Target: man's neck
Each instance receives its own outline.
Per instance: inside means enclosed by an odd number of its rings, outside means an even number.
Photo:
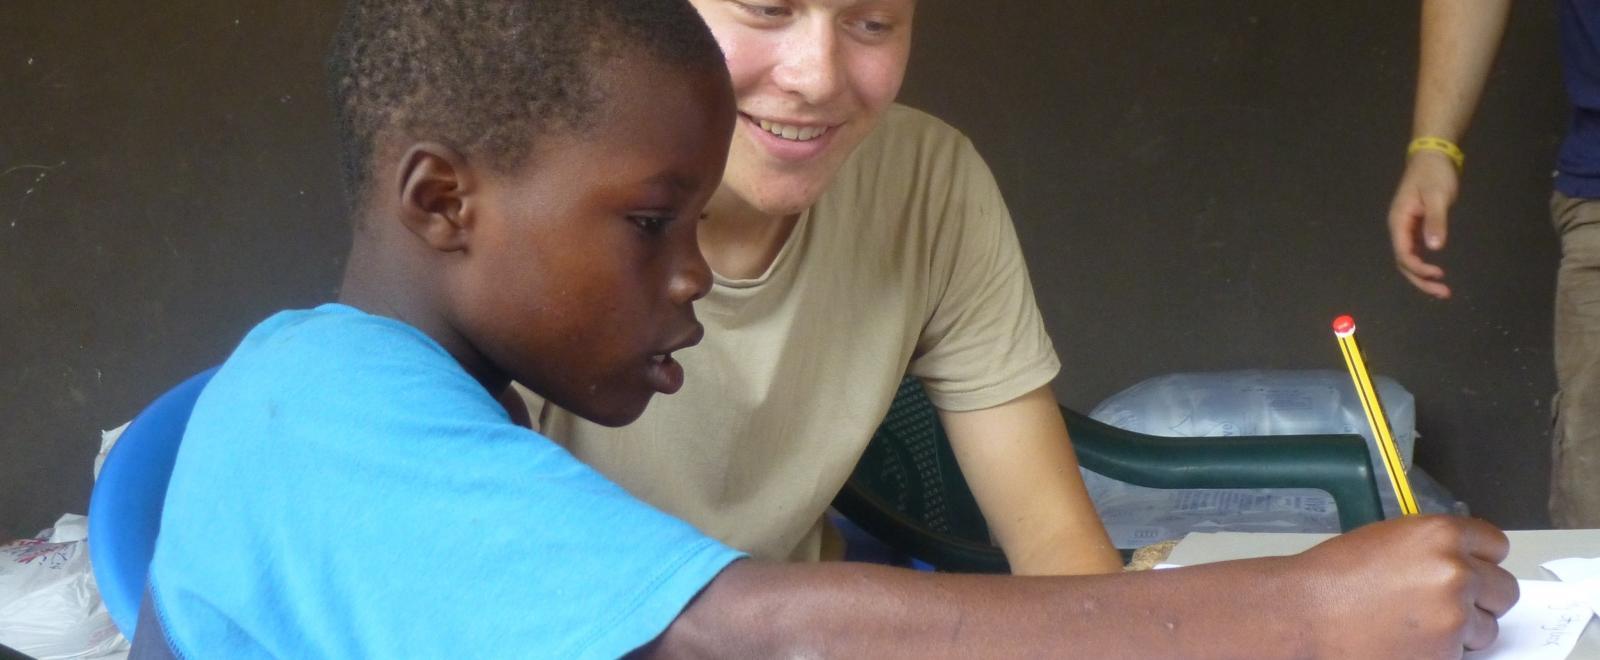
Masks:
[[[699,224],[698,237],[699,246],[715,274],[732,279],[753,279],[765,274],[787,241],[800,217],[799,213],[788,215],[773,215],[764,213],[724,187],[719,189],[706,208],[706,218]]]

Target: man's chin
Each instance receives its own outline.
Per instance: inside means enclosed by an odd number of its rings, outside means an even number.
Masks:
[[[749,206],[765,215],[773,217],[786,217],[800,214],[810,208],[826,189],[826,183],[831,177],[806,177],[790,175],[784,176],[765,177],[761,183],[736,187],[741,189],[741,195]]]

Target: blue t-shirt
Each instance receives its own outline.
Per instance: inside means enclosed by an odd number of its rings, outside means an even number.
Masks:
[[[1559,0],[1560,45],[1565,84],[1573,109],[1567,133],[1558,153],[1556,189],[1571,197],[1600,198],[1600,3],[1595,0]]]
[[[514,424],[496,400],[435,342],[409,325],[331,303],[312,310],[280,312],[251,331],[200,396],[181,445],[168,493],[150,579],[156,610],[177,654],[193,657],[371,658],[406,657],[616,657],[651,641],[665,630],[692,598],[740,553],[635,499],[546,438]]]

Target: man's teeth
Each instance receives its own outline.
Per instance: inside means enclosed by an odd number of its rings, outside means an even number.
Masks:
[[[668,354],[659,354],[651,356],[651,361],[656,364],[663,364],[671,356]]]
[[[765,120],[758,120],[758,124],[762,129],[787,140],[808,141],[821,136],[829,129],[825,126],[816,127],[810,126],[797,126],[781,124]]]

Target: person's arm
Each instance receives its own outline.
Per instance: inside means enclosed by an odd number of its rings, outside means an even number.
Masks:
[[[1437,516],[1413,517],[1368,526],[1291,557],[1226,562],[1180,569],[1079,577],[1028,577],[931,574],[859,563],[774,564],[740,560],[726,568],[641,655],[657,657],[959,657],[1070,656],[1102,658],[1150,658],[1459,657],[1463,648],[1483,648],[1496,638],[1496,620],[1516,601],[1516,581],[1497,565],[1509,548],[1504,534],[1480,521]]]
[[[1511,0],[1423,0],[1420,58],[1412,137],[1435,137],[1458,142],[1466,130],[1478,103],[1507,22]],[[1388,221],[1394,258],[1401,273],[1418,289],[1439,299],[1451,297],[1442,268],[1423,259],[1422,246],[1433,252],[1443,249],[1447,236],[1448,212],[1459,192],[1459,174],[1454,163],[1443,153],[1423,149],[1410,156],[1389,210]]]
[[[1016,575],[1077,575],[1120,571],[1122,563],[1088,497],[1060,410],[1048,386],[1043,386],[1010,402],[989,408],[962,412],[938,411],[961,469],[991,529]]]

